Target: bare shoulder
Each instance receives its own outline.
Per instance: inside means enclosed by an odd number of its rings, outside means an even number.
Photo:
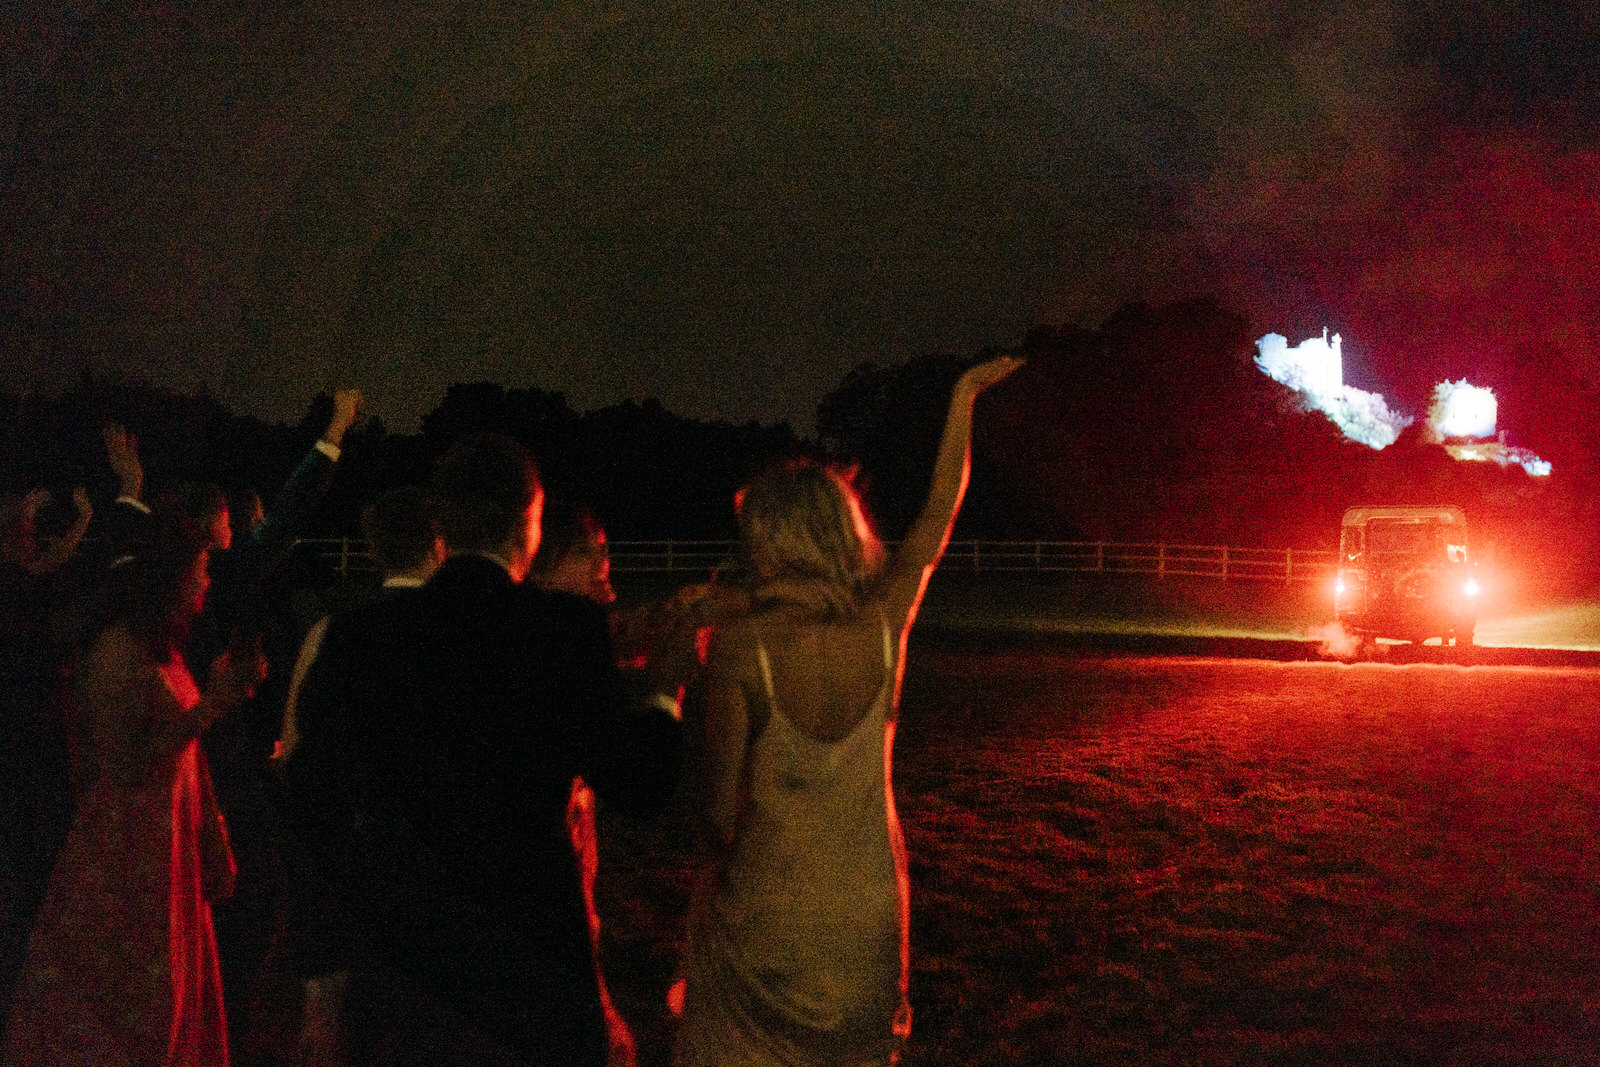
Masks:
[[[105,673],[139,664],[146,658],[142,648],[125,626],[119,623],[104,629],[94,641],[89,651],[86,666],[91,670]]]
[[[140,679],[154,675],[156,669],[143,647],[123,625],[107,627],[96,637],[83,660],[77,683],[80,691],[93,703],[110,699],[130,685],[137,685]]]

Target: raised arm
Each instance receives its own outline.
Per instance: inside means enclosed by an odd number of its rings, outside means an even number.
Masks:
[[[136,436],[117,424],[105,426],[102,433],[109,467],[116,476],[119,484],[118,494],[113,504],[97,515],[95,530],[100,543],[102,561],[113,566],[127,562],[147,546],[153,534],[154,519],[143,497],[145,479]]]
[[[889,568],[886,589],[886,613],[891,625],[901,634],[912,624],[929,580],[946,547],[969,480],[973,404],[979,393],[1013,373],[1024,361],[1014,357],[1000,357],[969,368],[954,387],[926,503],[904,539]]]
[[[249,571],[252,577],[265,574],[281,563],[292,550],[294,542],[323,498],[332,480],[334,468],[341,454],[344,437],[361,415],[364,400],[359,389],[339,389],[334,396],[334,411],[327,428],[275,497],[244,543],[238,546],[255,555]]]
[[[57,538],[47,539],[47,545],[37,558],[27,565],[27,571],[37,576],[53,573],[70,562],[84,536],[93,515],[93,510],[86,491],[81,485],[73,490],[73,498],[76,514],[74,525]],[[31,525],[38,506],[36,494],[30,494],[27,505],[27,521]]]
[[[108,464],[119,480],[119,502],[127,502],[138,508],[143,508],[144,471],[138,452],[138,438],[119,424],[109,424],[102,429],[102,438],[106,449]]]

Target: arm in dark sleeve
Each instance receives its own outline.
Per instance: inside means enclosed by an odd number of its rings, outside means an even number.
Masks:
[[[613,661],[610,634],[603,614],[596,606],[584,604],[577,635],[574,652],[589,683],[587,692],[574,702],[576,752],[582,777],[606,803],[628,813],[641,814],[657,810],[670,799],[681,767],[683,742],[681,723],[667,712],[632,695],[623,674]]]
[[[251,532],[247,540],[237,548],[250,559],[249,569],[254,577],[265,575],[281,563],[292,550],[294,542],[325,495],[333,477],[335,466],[334,460],[320,449],[314,447],[308,453],[265,511],[263,519]]]

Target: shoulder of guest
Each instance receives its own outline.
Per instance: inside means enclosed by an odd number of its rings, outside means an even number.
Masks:
[[[372,624],[402,613],[420,590],[414,589],[389,589],[365,601],[330,614],[328,630],[332,632],[339,631],[360,630]]]
[[[530,602],[537,605],[539,610],[552,617],[590,625],[604,624],[607,616],[606,610],[589,598],[575,593],[543,589],[525,580],[521,586]]]
[[[148,659],[147,652],[123,622],[115,622],[100,631],[92,643],[88,655],[88,665],[92,668],[104,670],[121,665],[141,663]]]
[[[509,586],[514,584],[504,561],[487,554],[475,552],[458,552],[450,555],[444,562],[427,585],[439,588],[463,581],[491,582]]]

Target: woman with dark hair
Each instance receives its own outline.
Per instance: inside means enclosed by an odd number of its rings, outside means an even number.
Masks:
[[[675,1063],[683,1067],[719,1064],[893,1064],[910,1029],[907,866],[889,776],[904,645],[928,581],[946,545],[969,478],[972,407],[977,395],[1018,368],[1020,360],[1002,357],[968,369],[954,388],[927,503],[889,564],[847,477],[809,460],[779,465],[751,483],[740,495],[738,517],[752,603],[750,615],[716,629],[708,660],[706,790],[701,812],[709,857],[690,923],[683,1015]]]
[[[259,657],[224,653],[212,666],[203,695],[178,652],[208,589],[207,553],[173,521],[144,556],[115,569],[107,598],[107,620],[79,664],[74,687],[83,741],[74,777],[81,786],[73,825],[40,910],[14,1000],[4,1051],[6,1067],[40,1064],[225,1066],[229,1056],[209,903],[229,893],[234,867],[197,739],[211,722],[247,699],[262,675]]]

